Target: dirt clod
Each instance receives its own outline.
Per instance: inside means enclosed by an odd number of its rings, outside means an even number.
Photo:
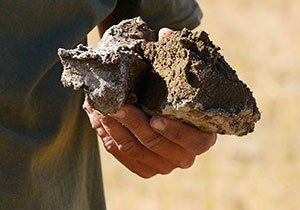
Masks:
[[[186,28],[156,42],[155,33],[139,18],[123,21],[107,30],[98,47],[95,51],[88,47],[80,45],[75,49],[71,50],[59,49],[59,55],[64,66],[64,71],[62,75],[62,81],[65,86],[70,86],[76,89],[83,89],[91,105],[104,114],[116,112],[126,103],[136,104],[142,107],[144,111],[151,115],[156,114],[179,120],[197,127],[204,131],[225,134],[232,134],[241,136],[253,131],[255,123],[261,118],[255,100],[246,84],[239,80],[236,73],[228,64],[219,52],[219,48],[214,45],[210,40],[207,33],[203,31],[194,34]]]

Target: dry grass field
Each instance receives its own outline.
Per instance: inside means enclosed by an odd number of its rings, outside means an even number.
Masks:
[[[144,180],[132,174],[101,148],[106,197],[108,210],[295,210],[300,209],[300,131],[300,90],[300,18],[299,14],[300,0],[281,1],[277,0],[263,0],[259,1],[249,0],[233,0],[229,1],[213,0],[208,1],[198,0],[204,13],[204,17],[199,28],[207,31],[214,42],[222,48],[221,52],[234,69],[236,69],[239,76],[253,91],[262,115],[262,119],[256,126],[255,132],[244,137],[224,136],[219,136],[217,143],[212,149],[203,155],[198,157],[194,165],[189,170],[175,170],[172,174],[165,176],[157,176],[148,180]],[[92,33],[89,40],[94,39]]]

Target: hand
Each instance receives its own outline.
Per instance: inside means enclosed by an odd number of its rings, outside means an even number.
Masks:
[[[142,177],[149,178],[157,174],[168,174],[175,168],[187,168],[192,165],[196,156],[208,150],[216,142],[216,134],[212,134],[206,133],[188,125],[159,116],[155,116],[150,119],[146,114],[133,105],[125,105],[121,110],[114,114],[108,115],[103,115],[96,110],[92,109],[86,101],[83,106],[87,112],[91,122],[92,127],[97,131],[97,133],[101,138],[107,151],[111,154],[130,170]]]
[[[149,178],[157,174],[167,174],[176,168],[189,168],[194,162],[196,156],[202,154],[215,144],[217,135],[203,132],[193,127],[180,122],[171,120],[160,116],[154,116],[150,119],[143,111],[132,105],[125,105],[116,113],[108,115],[104,115],[94,109],[85,100],[83,107],[86,111],[89,117],[92,126],[101,138],[107,151],[110,153],[131,171],[144,178]],[[159,33],[159,38],[169,35],[173,32],[168,29],[161,29]]]

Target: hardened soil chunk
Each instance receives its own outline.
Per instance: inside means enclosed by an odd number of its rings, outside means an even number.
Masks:
[[[128,103],[139,105],[145,112],[151,115],[162,115],[172,119],[176,119],[197,127],[204,131],[241,136],[253,131],[255,123],[261,118],[255,100],[246,84],[239,80],[236,73],[224,59],[219,50],[210,40],[207,33],[203,31],[194,34],[188,30],[177,31],[159,41],[155,41],[155,34],[140,17],[123,21],[107,30],[95,51],[88,47],[80,45],[75,49],[70,50],[60,49],[58,53],[64,67],[64,71],[62,75],[62,83],[75,89],[83,89],[87,96],[89,103],[96,109],[105,114],[115,112],[121,108],[123,104]]]
[[[90,48],[79,44],[76,49],[69,50],[59,49],[58,54],[64,67],[64,69],[61,80],[64,86],[68,87],[72,87],[76,90],[83,89],[91,106],[98,110],[104,114],[116,112],[126,102],[136,103],[136,95],[135,91],[140,83],[143,76],[148,68],[148,65],[144,62],[142,57],[138,54],[140,43],[155,41],[155,33],[139,18],[122,21],[119,25],[113,26],[106,31],[98,45],[98,47],[95,51]]]

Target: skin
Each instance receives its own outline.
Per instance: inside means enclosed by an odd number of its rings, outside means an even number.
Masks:
[[[85,100],[83,107],[87,113],[91,123],[92,128],[97,132],[98,136],[102,139],[105,149],[127,168],[134,173],[144,178],[149,178],[159,174],[168,174],[176,168],[180,168],[185,169],[191,167],[197,155],[204,153],[215,144],[218,135],[209,133],[203,132],[198,129],[177,121],[171,120],[161,116],[156,116],[150,117],[140,109],[133,105],[124,105],[121,110],[114,114],[104,115],[94,109]],[[110,25],[115,23],[112,17],[109,17],[98,26],[101,36]],[[159,31],[159,39],[174,33],[171,29],[164,28]]]

